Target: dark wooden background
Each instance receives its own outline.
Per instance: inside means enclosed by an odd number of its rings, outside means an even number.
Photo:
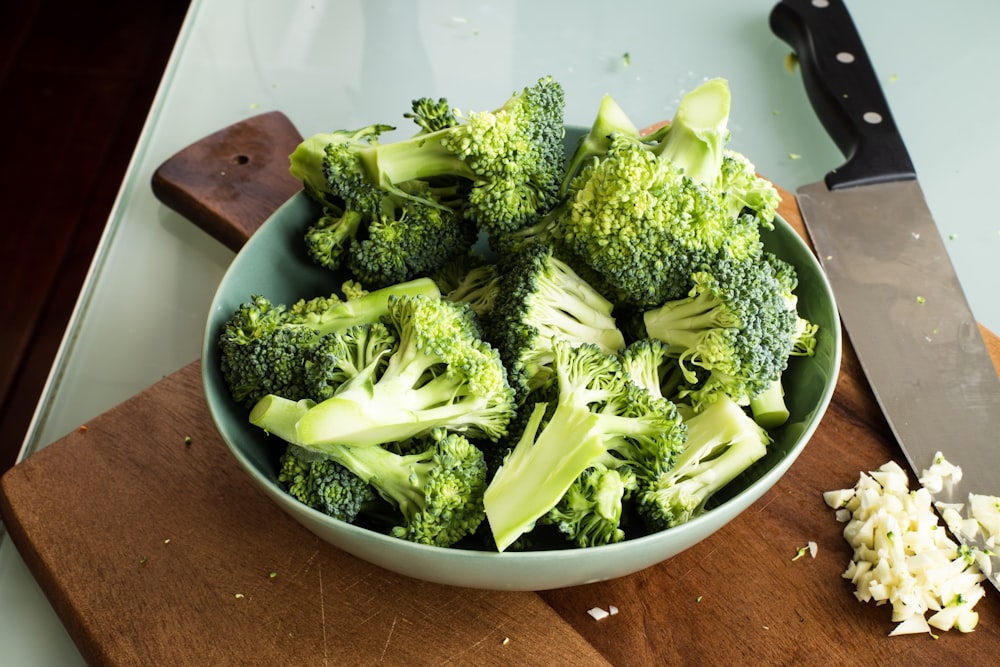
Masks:
[[[95,3],[66,0],[0,0],[0,474],[14,463],[38,399],[189,4],[188,0],[105,0]]]

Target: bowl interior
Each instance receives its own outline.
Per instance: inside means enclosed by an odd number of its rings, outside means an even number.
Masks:
[[[277,481],[278,460],[284,444],[248,423],[247,410],[232,400],[219,370],[218,336],[233,312],[253,295],[263,295],[275,302],[288,303],[338,290],[342,278],[314,264],[305,253],[301,236],[318,215],[318,207],[301,192],[280,207],[243,247],[222,279],[209,312],[205,332],[202,361],[203,382],[209,409],[221,436],[241,466],[275,503],[319,537],[361,558],[409,576],[451,585],[508,590],[541,590],[615,578],[643,569],[683,551],[725,525],[777,482],[806,445],[831,400],[840,364],[841,340],[839,320],[832,292],[813,254],[795,231],[782,219],[775,220],[775,230],[761,232],[765,247],[797,268],[799,279],[798,293],[800,314],[821,327],[815,356],[792,359],[783,379],[791,419],[773,433],[774,441],[765,457],[713,497],[710,510],[681,526],[611,545],[587,549],[557,548],[541,551],[499,553],[466,549],[428,547],[407,542],[361,527],[344,523],[304,506],[287,495]],[[567,150],[571,150],[583,130],[567,129]]]

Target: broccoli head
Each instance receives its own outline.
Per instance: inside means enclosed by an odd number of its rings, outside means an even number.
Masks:
[[[570,541],[583,548],[619,542],[625,539],[626,534],[621,524],[624,505],[637,486],[637,478],[628,466],[612,469],[599,463],[587,469],[575,480],[556,506],[543,517],[541,522],[554,525]]]
[[[306,505],[342,521],[353,523],[361,511],[377,499],[371,486],[328,456],[289,444],[280,459],[278,480],[290,495]]]
[[[366,239],[378,247],[378,255],[356,259],[352,271],[390,264],[393,244],[406,243],[394,256],[423,261],[422,271],[430,272],[442,264],[441,254],[455,254],[469,239],[468,226],[496,235],[533,222],[556,203],[565,160],[562,146],[564,101],[563,87],[549,76],[513,95],[499,108],[456,117],[444,99],[434,102],[425,98],[414,102],[412,117],[422,129],[413,137],[380,143],[379,137],[393,127],[382,125],[317,135],[303,141],[291,156],[291,173],[303,182],[305,190],[334,211],[325,226],[330,232],[329,250],[321,253],[339,264],[344,252],[343,240],[349,240],[347,257],[353,257],[352,245]],[[392,222],[409,233],[394,242],[380,238]]]
[[[569,265],[554,255],[551,248],[541,243],[525,247],[518,255],[505,255],[501,260],[498,292],[487,334],[500,353],[519,403],[524,401],[528,394],[551,381],[554,339],[568,341],[574,345],[586,343],[595,345],[606,354],[614,354],[626,346],[624,336],[615,323],[612,303],[578,275]]]
[[[261,399],[251,410],[250,422],[292,443],[320,450],[333,445],[361,446],[403,441],[426,434],[439,427],[495,441],[504,435],[514,411],[513,396],[499,354],[482,339],[477,319],[469,306],[441,298],[418,296],[390,297],[383,322],[396,343],[373,331],[339,334],[347,351],[334,354],[333,366],[339,366],[344,382],[330,389],[331,397],[309,404],[270,394]],[[366,346],[374,340],[375,347],[351,351],[350,347]],[[363,368],[356,367],[367,360]]]
[[[322,204],[322,216],[304,233],[305,250],[314,262],[332,270],[347,269],[364,283],[377,287],[404,281],[436,269],[455,255],[466,251],[476,241],[477,231],[460,210],[468,190],[453,179],[416,179],[390,187],[381,187],[367,179],[359,152],[377,146],[380,134],[393,128],[382,125],[373,125],[356,131],[345,130],[315,135],[303,141],[290,156],[292,174],[303,182],[305,192]]]
[[[689,277],[697,267],[721,257],[748,258],[759,251],[760,226],[770,223],[777,205],[777,191],[766,181],[757,177],[748,163],[725,149],[730,99],[728,84],[722,79],[712,79],[684,96],[671,123],[650,137],[638,137],[629,131],[612,134],[569,184],[564,212],[558,217],[556,235],[578,257],[616,289],[622,302],[646,308],[683,296],[690,287]],[[748,207],[761,206],[759,212]]]
[[[631,381],[623,371],[617,357],[605,354],[593,343],[574,346],[565,341],[555,341],[553,366],[557,384],[557,397],[552,405],[536,403],[520,438],[493,477],[484,495],[487,518],[498,549],[505,550],[557,506],[584,471],[599,464],[622,475],[633,474],[638,478],[655,478],[668,469],[683,443],[683,424],[674,404],[646,391]]]
[[[335,445],[325,448],[324,453],[369,485],[385,500],[396,509],[402,520],[391,531],[392,536],[418,543],[446,547],[475,532],[485,517],[482,499],[486,484],[486,468],[482,452],[463,435],[435,428],[427,436],[422,451],[400,454],[380,445],[358,446]],[[412,441],[407,447],[412,451],[417,447]]]
[[[700,412],[685,419],[686,441],[672,468],[649,485],[641,483],[636,493],[637,510],[651,530],[657,531],[684,523],[704,510],[709,499],[719,490],[764,456],[771,441],[769,434],[730,398],[722,396]]]
[[[225,324],[219,338],[221,373],[235,400],[250,407],[267,394],[277,394],[292,400],[313,398],[306,371],[312,350],[325,334],[344,330],[358,323],[376,321],[386,313],[389,295],[422,294],[431,296],[440,295],[436,284],[428,278],[420,278],[345,299],[335,294],[300,300],[290,306],[273,302],[264,296],[257,295],[239,307]]]
[[[669,355],[677,359],[686,383],[677,391],[677,398],[689,399],[696,409],[724,393],[743,406],[778,379],[786,366],[793,343],[797,318],[794,311],[789,308],[771,264],[766,261],[723,259],[692,274],[691,280],[694,286],[686,297],[668,302],[643,314],[647,335],[667,343]]]

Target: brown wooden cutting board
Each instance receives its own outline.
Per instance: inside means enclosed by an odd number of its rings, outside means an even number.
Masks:
[[[981,621],[975,633],[886,637],[893,626],[887,608],[855,601],[850,583],[840,577],[851,553],[821,492],[853,485],[861,471],[871,470],[891,459],[904,463],[847,344],[838,386],[826,417],[800,458],[770,492],[721,531],[680,555],[637,574],[604,583],[536,593],[513,593],[452,588],[409,579],[372,566],[325,544],[281,512],[257,490],[228,453],[206,410],[197,361],[16,465],[0,481],[0,511],[10,535],[88,662],[115,665],[452,664],[570,665],[721,664],[994,664],[1000,649],[1000,597],[992,587],[977,607]],[[299,184],[287,175],[286,157],[300,137],[285,117],[272,112],[225,129],[168,161],[154,178],[154,190],[161,199],[235,250]],[[784,191],[783,217],[804,234],[794,199]],[[618,607],[617,615],[596,622],[588,609]],[[984,331],[996,364],[1000,367],[1000,339]],[[792,558],[810,540],[819,544],[816,557]]]

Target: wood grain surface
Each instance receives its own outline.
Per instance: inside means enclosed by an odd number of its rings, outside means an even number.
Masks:
[[[0,482],[0,510],[10,535],[87,660],[96,664],[516,664],[520,665],[777,664],[993,664],[1000,650],[1000,598],[992,587],[977,607],[981,618],[976,632],[887,637],[893,626],[888,607],[858,602],[841,574],[852,554],[831,511],[822,501],[822,491],[854,485],[860,472],[874,469],[891,459],[906,465],[867,386],[848,341],[835,395],[823,422],[798,460],[773,489],[721,531],[680,555],[637,574],[607,582],[538,593],[508,593],[450,588],[405,578],[360,561],[324,543],[282,513],[256,489],[228,453],[206,410],[197,361],[10,469]],[[195,211],[192,221],[210,232],[225,223],[232,200],[228,195]],[[287,197],[294,193],[285,163],[255,174]],[[780,214],[804,235],[794,198],[785,191]],[[201,175],[199,196],[211,198],[212,183],[223,177],[209,171]],[[1000,339],[983,330],[996,365],[1000,366]],[[617,615],[596,622],[588,609],[618,607]],[[254,133],[287,120],[251,118]],[[816,557],[793,558],[810,540],[819,544]],[[198,148],[232,156],[233,145]],[[252,219],[262,221],[268,212],[257,210]],[[239,138],[239,125],[224,135]],[[172,178],[167,168],[156,178]],[[286,155],[294,145],[274,151]]]

